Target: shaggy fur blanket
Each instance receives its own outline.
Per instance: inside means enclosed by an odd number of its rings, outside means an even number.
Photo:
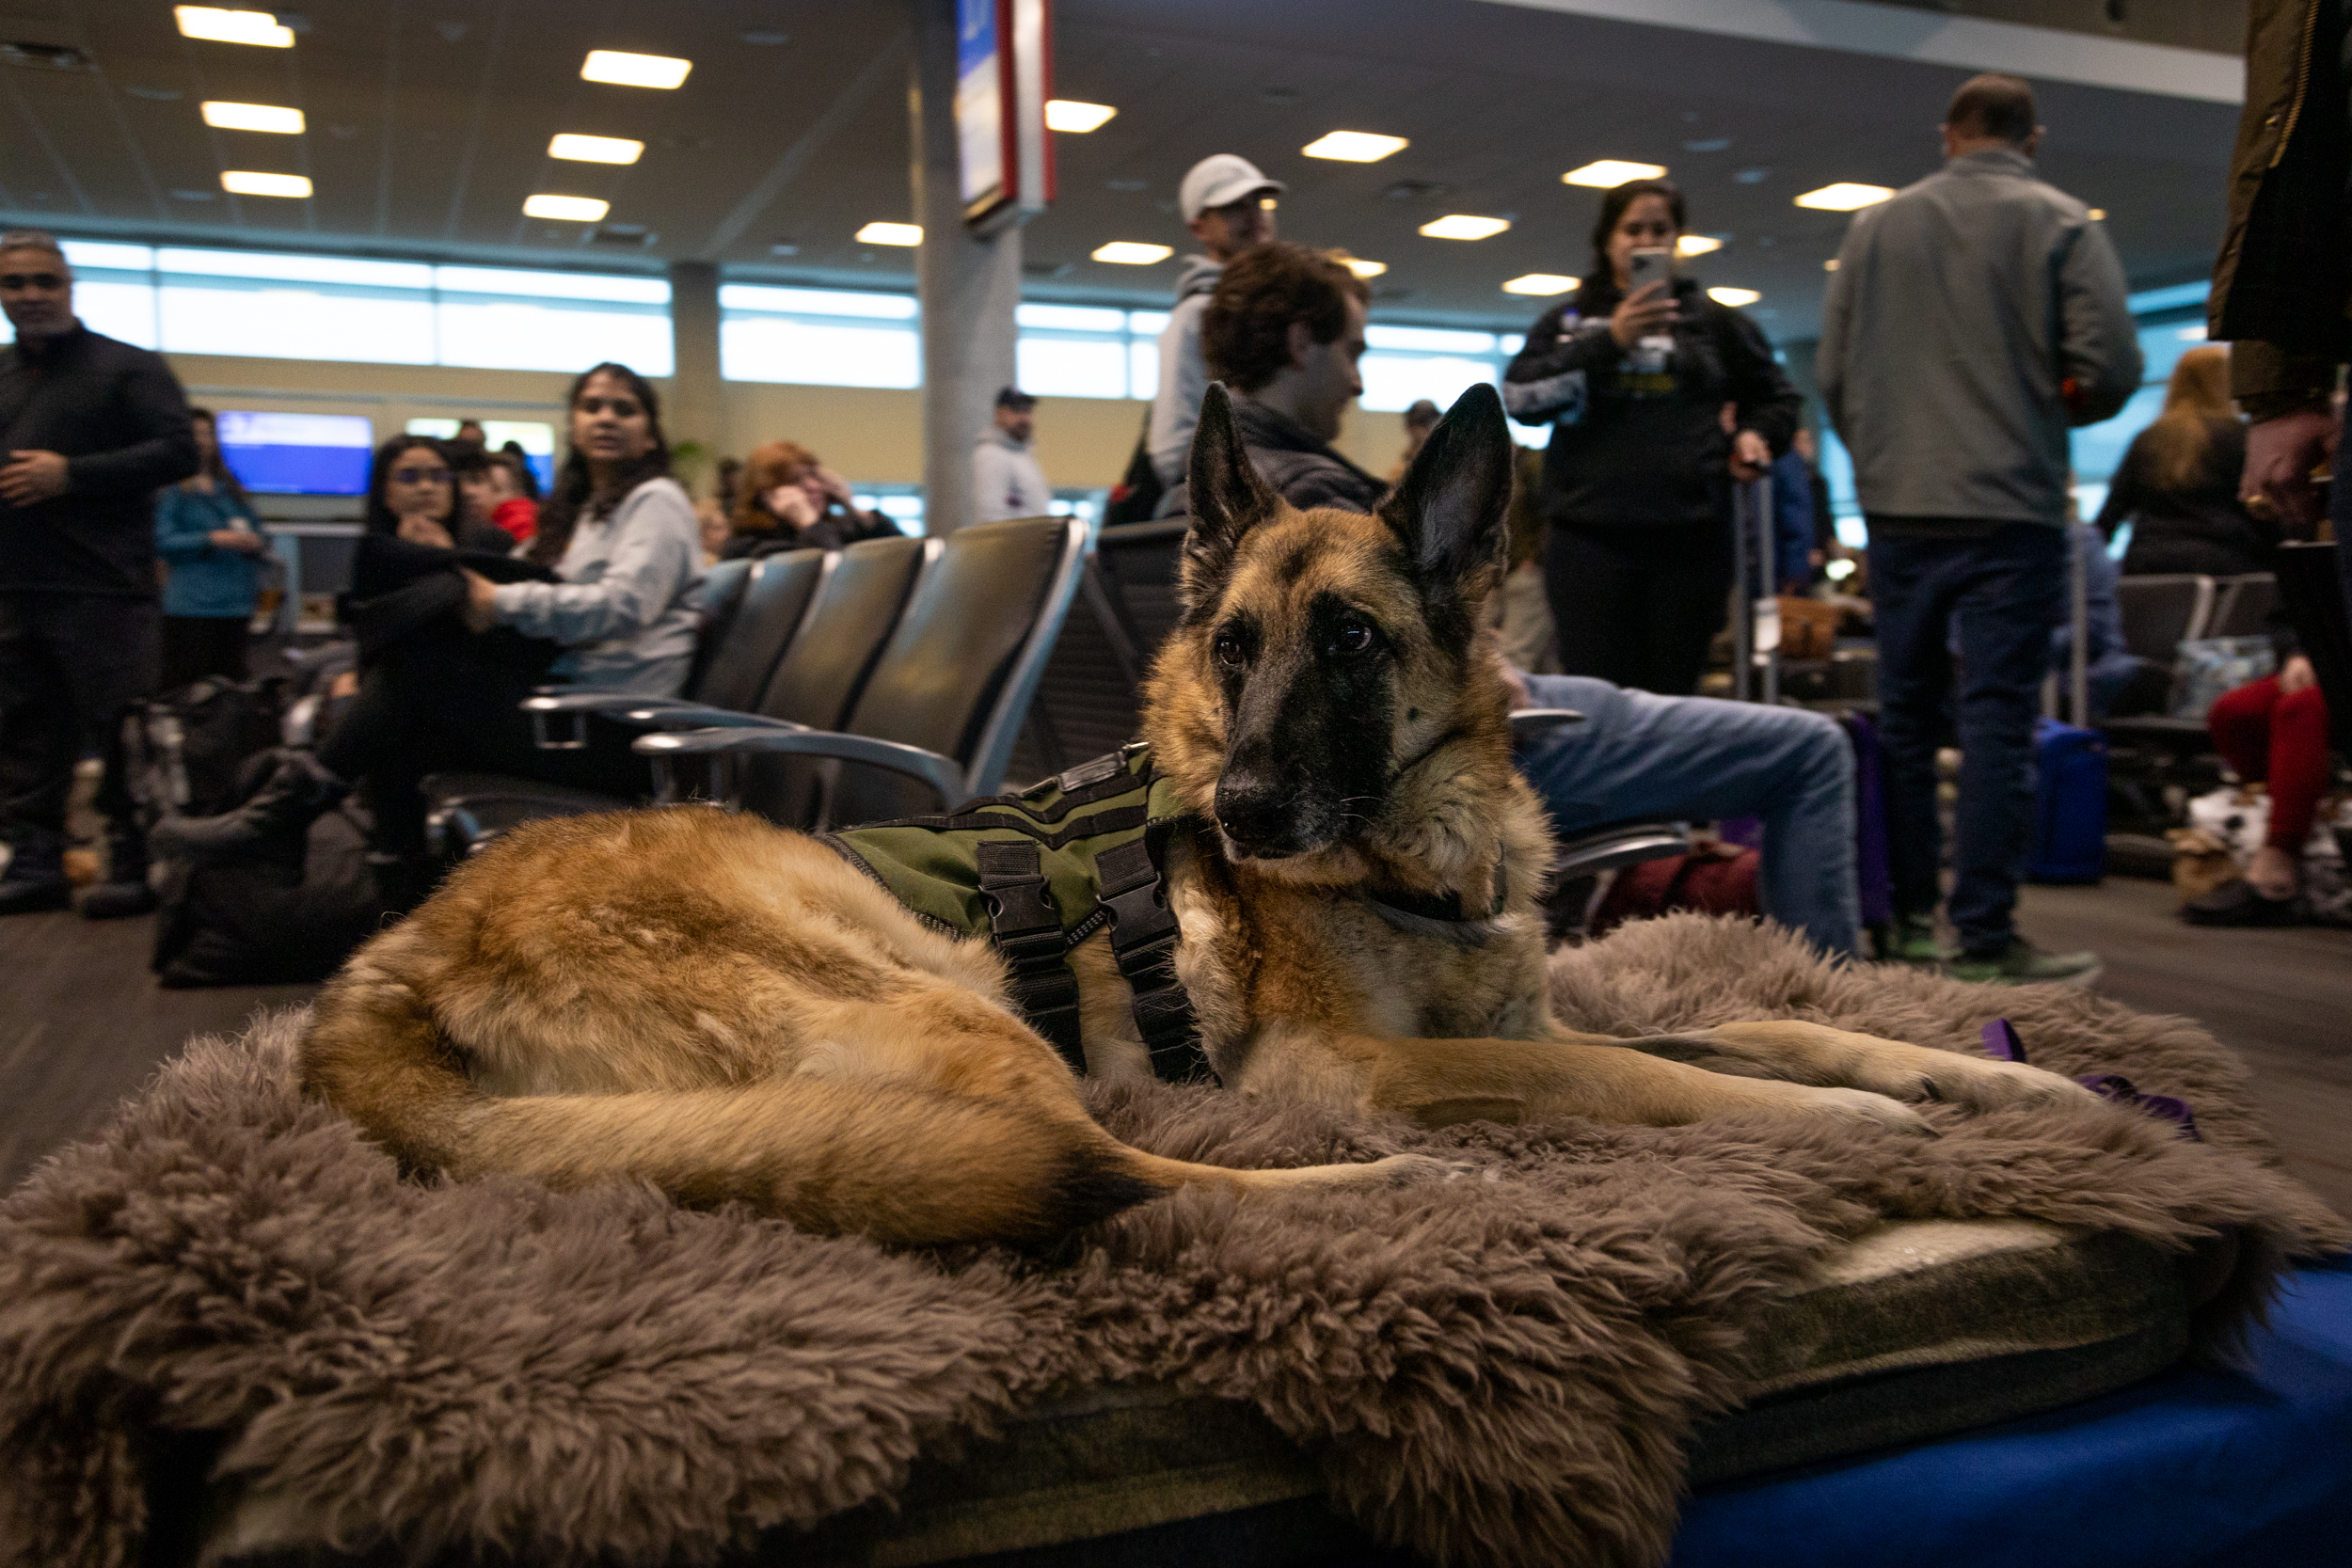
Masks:
[[[289,1081],[299,1013],[267,1019],[240,1040],[198,1039],[97,1138],[55,1155],[0,1211],[0,1553],[21,1563],[131,1565],[144,1549],[147,1484],[177,1433],[218,1439],[215,1474],[314,1523],[318,1541],[419,1560],[447,1553],[550,1563],[708,1563],[773,1525],[808,1525],[895,1491],[916,1454],[950,1452],[1047,1390],[1152,1378],[1254,1404],[1322,1463],[1333,1504],[1375,1534],[1445,1563],[1654,1564],[1672,1539],[1687,1433],[1725,1401],[1744,1314],[1880,1217],[2024,1216],[2124,1230],[2178,1247],[2229,1228],[2242,1241],[2231,1303],[2251,1310],[2284,1259],[2344,1247],[2346,1225],[2278,1169],[2235,1060],[2199,1027],[2067,990],[1972,988],[1910,972],[1820,964],[1788,936],[1739,921],[1682,916],[1637,925],[1554,960],[1557,1010],[1575,1028],[1629,1035],[1790,1015],[1963,1051],[1993,1015],[2013,1019],[2038,1062],[2072,1073],[2111,1069],[2192,1104],[2206,1143],[2109,1106],[1966,1117],[1934,1107],[1935,1141],[1725,1120],[1676,1130],[1476,1124],[1436,1133],[1190,1088],[1096,1091],[1096,1114],[1137,1146],[1187,1159],[1267,1166],[1442,1149],[1493,1179],[1251,1204],[1196,1191],[1132,1210],[1041,1259],[987,1249],[908,1255],[617,1187],[562,1196],[514,1182],[420,1185]]]

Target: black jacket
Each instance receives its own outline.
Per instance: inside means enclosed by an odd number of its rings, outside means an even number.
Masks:
[[[1674,288],[1678,313],[1670,361],[1656,372],[1643,369],[1639,354],[1621,351],[1607,327],[1620,296],[1613,282],[1592,280],[1538,319],[1506,372],[1502,392],[1507,412],[1521,423],[1553,423],[1538,502],[1547,522],[1565,527],[1610,527],[1706,522],[1729,517],[1729,439],[1719,420],[1724,404],[1736,404],[1738,428],[1756,430],[1776,456],[1786,451],[1797,425],[1801,399],[1773,359],[1768,341],[1747,317],[1708,298],[1695,280],[1683,277]]]
[[[2127,518],[2133,520],[2133,533],[2123,570],[2132,575],[2186,572],[2229,576],[2273,571],[2279,532],[2276,523],[2253,516],[2239,499],[2239,481],[2246,451],[2245,427],[2237,419],[2211,419],[2197,470],[2185,486],[2160,484],[2156,476],[2158,438],[2146,430],[2135,438],[2115,473],[2095,526],[2109,540]]]
[[[2246,415],[2258,421],[2303,408],[2325,408],[2339,365],[2352,356],[2352,36],[2345,0],[2250,0],[2245,100],[2230,172],[2229,220],[2207,302],[2209,337],[2232,342],[2232,388]]]
[[[68,457],[69,489],[61,495],[22,509],[0,500],[0,592],[71,593],[150,599],[158,594],[153,504],[155,491],[197,472],[199,462],[187,404],[178,381],[160,356],[78,326],[30,356],[20,341],[0,356],[0,451],[47,450]]]
[[[1253,467],[1288,503],[1301,511],[1320,507],[1370,514],[1389,493],[1386,483],[1355,464],[1291,419],[1245,395],[1234,396],[1232,405],[1237,430]],[[1156,512],[1162,518],[1188,514],[1188,476],[1166,494]]]

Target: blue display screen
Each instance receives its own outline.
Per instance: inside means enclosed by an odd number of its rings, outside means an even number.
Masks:
[[[373,423],[365,417],[262,412],[223,411],[216,416],[216,432],[224,461],[246,489],[255,493],[359,496],[367,492],[373,442]]]

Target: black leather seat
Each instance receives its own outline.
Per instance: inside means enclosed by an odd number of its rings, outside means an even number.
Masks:
[[[691,714],[702,723],[707,713],[755,707],[778,685],[796,650],[821,635],[831,657],[807,658],[802,667],[812,685],[821,689],[841,678],[834,670],[843,649],[879,648],[924,557],[923,540],[897,539],[871,541],[844,552],[791,551],[751,562],[725,562],[712,571],[739,566],[738,603],[713,641],[700,678],[688,698],[661,699],[620,692],[548,692],[526,701],[545,747],[583,745],[585,724],[622,723],[640,730],[670,714]],[[463,858],[523,821],[627,807],[640,802],[504,775],[448,773],[426,779],[429,831],[446,859]]]
[[[1176,622],[1175,586],[1178,557],[1186,519],[1103,529],[1083,568],[1078,594],[1044,671],[1034,705],[1010,766],[1015,778],[1033,779],[1057,774],[1132,740],[1139,729],[1143,682],[1157,646]]]
[[[1086,544],[1086,524],[1074,519],[1040,516],[969,527],[949,536],[914,593],[839,730],[803,727],[770,716],[739,716],[740,723],[645,735],[636,745],[668,773],[689,757],[714,762],[713,793],[795,826],[850,823],[938,810],[997,789],[1049,655],[1076,592]],[[831,765],[820,800],[775,798],[756,775],[772,757],[812,758]],[[677,792],[674,776],[663,784],[663,799]],[[742,764],[759,758],[747,782]]]

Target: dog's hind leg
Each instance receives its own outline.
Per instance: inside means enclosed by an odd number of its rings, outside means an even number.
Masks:
[[[1718,1072],[1764,1076],[1798,1084],[1859,1088],[1904,1101],[1948,1101],[1975,1111],[2070,1101],[2090,1103],[2097,1098],[2071,1080],[2044,1069],[1895,1041],[1798,1020],[1772,1020],[1730,1023],[1662,1037],[1635,1038],[1622,1042],[1635,1049]]]

